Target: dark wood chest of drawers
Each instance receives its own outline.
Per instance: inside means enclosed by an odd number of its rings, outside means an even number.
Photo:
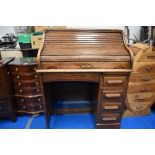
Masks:
[[[50,91],[45,92],[45,100],[43,100],[45,105],[45,110],[47,127],[49,127],[49,124],[51,109],[49,104],[52,102],[49,97],[51,92],[54,93],[54,99],[55,100],[59,97],[64,99],[66,98],[59,94],[62,91],[53,92],[57,89],[51,83],[56,83],[57,87],[59,86],[59,89],[66,89],[70,94],[69,99],[70,99],[72,92],[76,92],[75,96],[82,93],[79,90],[78,94],[75,90],[80,82],[93,83],[97,84],[95,91],[91,94],[93,102],[97,103],[96,114],[96,128],[119,128],[124,107],[125,100],[127,93],[127,89],[129,76],[132,68],[132,54],[126,45],[124,41],[123,35],[122,31],[118,30],[92,30],[70,29],[64,30],[47,30],[44,34],[44,45],[39,51],[37,59],[39,67],[37,71],[40,75],[44,84]],[[67,95],[65,91],[63,92]],[[75,82],[79,82],[78,84]]]
[[[4,58],[0,64],[0,117],[6,118],[10,118],[12,121],[16,121],[16,119],[15,110],[16,110],[14,97],[13,94],[13,85],[12,85],[10,76],[9,69],[7,65],[7,64],[13,60],[13,58],[5,58],[5,60]]]
[[[12,78],[14,85],[15,96],[17,105],[17,111],[21,113],[26,113],[33,114],[40,113],[44,111],[42,97],[42,88],[41,84],[40,77],[36,72],[37,66],[36,60],[33,58],[19,58],[21,59],[16,59],[12,62],[9,65],[11,73]]]

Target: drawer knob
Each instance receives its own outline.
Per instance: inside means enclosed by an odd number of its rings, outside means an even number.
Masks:
[[[41,104],[39,107],[42,108]]]
[[[17,75],[17,79],[20,79],[20,77],[21,76]]]
[[[114,98],[121,97],[121,94],[105,94],[105,97],[110,98]]]
[[[151,71],[152,69],[152,67],[145,67],[146,72],[147,71]]]
[[[37,89],[37,92],[40,92],[40,89]]]
[[[18,70],[18,68],[15,68],[16,73]]]
[[[20,89],[19,92],[22,92],[24,90]]]
[[[34,71],[36,71],[36,69],[38,68],[34,67]]]
[[[35,75],[36,80],[38,77],[38,75]]]
[[[39,103],[41,100],[42,99],[38,99]]]
[[[92,65],[88,64],[85,64],[81,65],[81,68],[84,69],[88,69],[92,68]]]
[[[24,102],[24,99],[22,97],[21,102]]]
[[[119,109],[118,108],[118,106],[104,106],[104,109],[109,110]]]
[[[23,109],[27,108],[25,107],[27,106],[23,106]]]
[[[105,83],[110,84],[123,84],[123,81],[121,80],[109,80]]]
[[[101,119],[104,121],[113,121],[117,120],[117,117],[105,117]]]
[[[18,86],[21,86],[21,83],[19,81]]]
[[[38,84],[40,83],[36,82],[36,86],[40,85]]]

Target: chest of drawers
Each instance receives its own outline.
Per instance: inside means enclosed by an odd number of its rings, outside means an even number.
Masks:
[[[63,94],[59,95],[61,91],[56,90],[53,83],[59,86],[59,90],[64,90],[64,94],[67,95],[64,89],[65,85],[66,91],[70,90],[70,94],[69,99],[74,96],[82,93],[79,90],[78,94],[71,95],[73,92],[78,93],[75,91],[77,82],[89,83],[96,83],[96,88],[90,96],[95,96],[94,98],[90,97],[97,104],[96,113],[96,128],[104,129],[109,128],[119,128],[122,116],[124,109],[124,105],[127,92],[128,81],[132,67],[132,54],[129,49],[125,44],[123,35],[122,31],[118,30],[92,30],[70,29],[65,30],[47,30],[44,34],[44,45],[39,51],[37,59],[39,67],[38,67],[37,71],[42,78],[42,82],[45,84],[44,91],[47,87],[50,91],[45,92],[45,100],[43,100],[45,106],[46,124],[48,129],[49,127],[50,118],[51,110],[51,103],[52,103],[50,95],[54,94],[54,99],[55,101],[58,97],[62,98]],[[58,93],[53,92],[55,89]]]
[[[134,54],[133,72],[131,74],[129,82],[127,99],[126,102],[127,110],[124,115],[126,116],[137,115],[145,115],[150,113],[150,108],[155,101],[155,51],[151,51],[153,50],[147,45],[141,44],[136,44],[130,47]]]
[[[0,117],[5,118],[3,117],[9,118],[13,121],[16,121],[16,117],[15,110],[16,110],[14,97],[13,94],[13,86],[11,82],[10,74],[9,69],[7,65],[10,62],[15,58],[3,58],[0,64]]]
[[[34,114],[43,112],[44,110],[42,98],[42,87],[40,79],[40,77],[37,72],[36,74],[37,65],[36,60],[33,58],[20,58],[16,59],[12,62],[9,65],[10,70],[12,79],[14,84],[14,89],[17,106],[17,111],[20,113],[25,113]]]

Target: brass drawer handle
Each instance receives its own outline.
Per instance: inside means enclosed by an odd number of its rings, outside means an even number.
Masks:
[[[113,121],[117,120],[117,117],[105,117],[101,119],[104,121]]]
[[[92,65],[88,64],[85,64],[81,65],[81,68],[84,69],[88,69],[92,68]]]
[[[145,76],[142,80],[145,82],[147,82],[151,80],[150,78],[146,77]]]
[[[20,79],[20,76],[18,75],[15,77],[18,79]]]
[[[108,84],[123,84],[125,82],[121,80],[109,80],[105,82]]]
[[[109,110],[113,110],[114,108],[114,110],[119,108],[117,107],[119,106],[104,106],[104,109]]]
[[[110,98],[114,98],[121,97],[121,94],[105,94],[105,97]]]

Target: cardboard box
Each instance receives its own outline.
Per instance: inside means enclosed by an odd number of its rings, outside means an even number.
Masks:
[[[44,31],[44,30],[49,28],[49,26],[35,26],[34,29],[35,27],[35,32],[40,32]]]
[[[31,37],[31,41],[32,49],[38,49],[42,46],[43,42],[43,35],[32,35]]]

